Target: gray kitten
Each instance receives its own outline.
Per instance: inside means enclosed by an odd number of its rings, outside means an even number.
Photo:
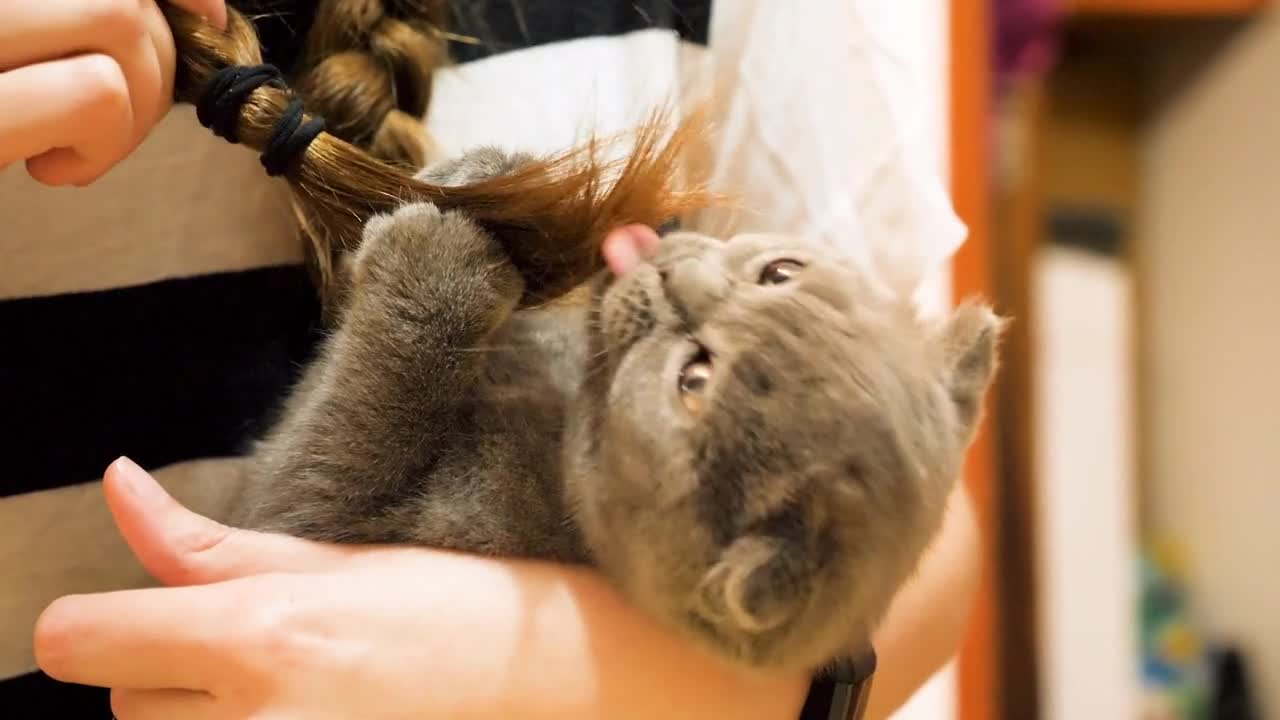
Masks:
[[[331,541],[410,543],[474,552],[594,564],[638,607],[733,660],[763,669],[813,669],[862,646],[938,528],[993,373],[999,321],[986,306],[964,305],[939,326],[920,321],[904,301],[889,301],[869,291],[855,270],[827,247],[784,236],[742,235],[725,242],[686,232],[667,235],[656,257],[619,279],[602,272],[587,303],[517,310],[525,284],[495,239],[461,215],[416,203],[370,221],[350,271],[350,287],[339,325],[291,398],[277,427],[261,444],[237,525]],[[512,168],[523,158],[483,149],[431,171],[428,179],[442,184],[474,181]]]

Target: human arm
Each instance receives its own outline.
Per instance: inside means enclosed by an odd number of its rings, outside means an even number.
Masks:
[[[958,483],[950,498],[941,529],[923,558],[917,572],[898,594],[874,637],[878,663],[866,716],[866,720],[880,720],[890,717],[955,655],[962,640],[978,585],[981,567],[980,537],[970,494],[963,483]]]
[[[57,679],[115,688],[116,715],[122,720],[146,720],[153,717],[239,718],[250,708],[268,707],[281,718],[371,717],[678,718],[726,717],[789,720],[797,715],[808,678],[750,676],[686,644],[633,609],[593,573],[547,564],[504,561],[425,550],[336,546],[227,528],[184,510],[144,473],[120,462],[107,473],[106,493],[124,536],[153,576],[175,587],[63,598],[46,610],[36,629],[36,652],[41,668]],[[972,568],[964,552],[965,504],[962,492],[935,548],[877,636],[882,661],[868,718],[888,717],[951,653],[964,620],[951,606],[970,584],[968,573],[944,571],[954,559]]]
[[[171,106],[176,63],[173,37],[157,3],[150,0],[59,0],[55,2],[0,1],[0,169],[13,162],[26,161],[28,171],[35,180],[50,185],[82,185],[94,181],[134,150]],[[226,24],[225,0],[172,0],[173,4],[208,18],[215,26]]]
[[[119,720],[146,720],[153,717],[243,718],[252,710],[277,718],[564,718],[794,718],[808,683],[805,677],[753,677],[687,645],[631,608],[594,573],[546,564],[487,559],[428,550],[336,546],[227,528],[190,513],[165,494],[148,475],[119,462],[107,474],[105,490],[120,529],[145,566],[170,587],[64,598],[51,605],[35,630],[39,666],[57,679],[113,687]]]

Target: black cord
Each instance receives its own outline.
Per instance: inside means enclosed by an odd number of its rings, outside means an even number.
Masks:
[[[285,89],[283,77],[279,69],[269,63],[255,66],[229,66],[214,73],[196,105],[198,122],[231,143],[239,143],[237,129],[243,106],[255,90],[266,85]],[[305,114],[301,100],[293,98],[273,129],[260,160],[270,176],[277,176],[286,172],[293,160],[301,155],[325,128],[325,121],[317,116],[303,123]]]
[[[291,101],[273,130],[260,160],[269,175],[278,176],[285,172],[294,158],[298,157],[326,127],[323,118],[315,117],[306,122],[301,122],[304,116],[303,103],[296,98]]]
[[[243,105],[255,90],[265,85],[284,88],[283,76],[275,66],[268,64],[253,66],[230,66],[217,71],[211,78],[197,104],[197,118],[202,125],[212,130],[214,134],[233,143],[239,143],[237,127]]]

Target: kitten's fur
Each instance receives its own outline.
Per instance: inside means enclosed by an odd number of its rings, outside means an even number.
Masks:
[[[524,283],[495,240],[462,216],[419,203],[370,221],[352,268],[349,298],[341,323],[287,405],[282,421],[262,444],[238,524],[330,541],[414,543],[486,553],[594,563],[638,606],[732,659],[762,668],[813,669],[863,643],[937,529],[992,376],[999,321],[986,307],[965,304],[940,326],[919,321],[905,303],[878,298],[830,248],[782,236],[740,236],[724,242],[688,233],[667,235],[656,258],[618,280],[602,273],[588,305],[516,310]],[[485,149],[431,171],[432,181],[462,183],[503,171],[522,159]],[[689,412],[678,389],[679,372],[701,343],[711,355],[712,373],[702,412]],[[759,285],[763,266],[781,257],[806,264],[788,284]]]

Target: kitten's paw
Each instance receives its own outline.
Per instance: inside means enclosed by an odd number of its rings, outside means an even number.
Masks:
[[[523,291],[523,282],[496,239],[459,210],[442,211],[431,202],[405,204],[391,214],[374,216],[366,224],[360,248],[356,251],[351,267],[352,289],[358,294],[378,289],[403,297],[422,299],[449,296],[458,302],[477,297],[486,298],[489,290],[496,291],[499,297],[518,298]]]
[[[415,256],[420,255],[441,235],[446,216],[433,204],[427,202],[405,204],[392,213],[375,215],[366,222],[360,246],[351,261],[350,270],[353,286],[357,287],[395,276],[417,266]]]

